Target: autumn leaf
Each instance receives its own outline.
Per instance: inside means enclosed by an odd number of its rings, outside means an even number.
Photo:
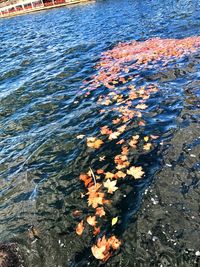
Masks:
[[[105,179],[110,179],[114,178],[115,175],[114,174],[110,172],[106,172],[105,175]]]
[[[104,174],[104,170],[103,169],[99,169],[95,172],[97,172],[97,174]]]
[[[83,135],[79,135],[75,138],[80,139],[82,139],[86,136],[82,134]]]
[[[94,227],[93,235],[95,236],[99,234],[100,232],[100,227]]]
[[[119,188],[117,187],[116,186],[117,181],[115,180],[116,181],[112,181],[109,179],[105,182],[103,182],[104,187],[108,189],[108,193],[112,194]]]
[[[88,147],[97,149],[104,143],[101,139],[97,139],[94,137],[90,137],[88,138],[87,139],[87,145]]]
[[[75,217],[79,217],[82,213],[82,211],[78,210],[74,210],[72,213],[73,216]]]
[[[148,136],[145,136],[144,139],[145,142],[148,142],[149,138]]]
[[[128,147],[124,147],[126,146],[122,147],[122,155],[127,155],[129,151]]]
[[[143,110],[146,109],[148,106],[146,104],[139,104],[134,108]]]
[[[146,125],[145,121],[139,121],[138,124],[140,126],[145,126]]]
[[[101,162],[105,160],[105,156],[100,156],[99,158],[99,162],[100,160]]]
[[[120,247],[121,243],[114,235],[107,239],[106,239],[105,235],[100,239],[98,239],[97,244],[92,246],[91,250],[94,257],[97,259],[105,261],[108,260],[111,255],[111,250],[116,250]]]
[[[102,246],[98,247],[100,246],[93,245],[91,248],[92,253],[95,258],[99,260],[104,260],[105,256],[105,254],[104,254],[106,250],[106,245]]]
[[[143,176],[144,172],[142,171],[142,167],[136,167],[132,166],[128,171],[127,169],[127,174],[131,175],[132,176],[136,179],[139,179]]]
[[[143,146],[143,150],[146,150],[147,151],[151,149],[152,145],[151,143],[147,143]]]
[[[123,144],[125,141],[126,140],[122,139],[120,140],[115,144],[119,145],[117,144]]]
[[[121,119],[119,118],[112,120],[113,125],[114,124],[116,124],[120,123]]]
[[[115,173],[115,177],[120,178],[125,178],[126,176],[127,175],[123,172],[121,171],[117,171],[119,172]]]
[[[158,139],[160,137],[155,135],[150,135],[152,139]]]
[[[96,217],[97,216],[88,216],[86,220],[89,225],[94,226],[97,224]]]
[[[112,134],[112,130],[109,129],[108,126],[104,126],[102,127],[101,128],[101,134],[104,135],[108,135]]]
[[[96,207],[96,211],[95,215],[99,216],[100,217],[105,216],[105,211],[103,207],[98,207],[97,209]]]
[[[121,241],[118,239],[113,235],[114,236],[111,236],[108,240],[108,242],[113,249],[116,250],[121,246]]]
[[[84,183],[85,187],[89,187],[93,185],[93,179],[87,174],[81,174],[80,177],[80,181],[81,179]]]
[[[111,225],[114,226],[118,221],[118,217],[116,217],[112,218],[112,220]]]
[[[111,133],[109,136],[109,140],[117,139],[118,137],[121,133],[116,131],[116,132]]]
[[[77,225],[76,229],[76,233],[79,235],[82,235],[84,229],[83,220]]]

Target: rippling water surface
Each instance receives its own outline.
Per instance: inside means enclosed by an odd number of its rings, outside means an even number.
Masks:
[[[83,81],[95,74],[96,70],[93,68],[100,58],[101,53],[111,48],[119,42],[134,40],[145,40],[153,37],[170,38],[183,38],[200,34],[200,10],[199,1],[146,1],[105,1],[58,9],[21,16],[0,21],[0,184],[0,240],[15,240],[21,244],[28,266],[44,266],[48,267],[63,266],[86,266],[86,262],[90,262],[92,266],[98,266],[88,250],[91,240],[83,240],[73,234],[77,221],[72,214],[73,209],[80,209],[87,214],[87,205],[80,197],[80,192],[84,190],[79,180],[79,174],[95,163],[95,154],[89,153],[84,140],[75,139],[78,134],[96,136],[101,126],[111,123],[111,119],[98,112],[101,108],[97,103],[99,91],[86,97],[82,94],[80,87]],[[155,174],[162,166],[162,154],[166,149],[161,144],[170,139],[179,126],[178,117],[185,106],[194,109],[198,109],[199,85],[199,53],[175,62],[173,67],[165,70],[158,69],[155,74],[143,72],[137,84],[142,85],[156,79],[161,89],[149,101],[150,106],[145,116],[148,123],[141,134],[145,136],[151,133],[161,136],[152,152],[134,156],[143,165],[147,174],[144,180],[129,185],[127,197],[122,200],[117,208],[122,219],[116,232],[122,235],[132,216],[140,207],[143,192],[151,183]],[[27,229],[34,224],[39,230],[41,239],[32,244],[27,235]],[[112,147],[107,147],[104,153],[108,155]]]

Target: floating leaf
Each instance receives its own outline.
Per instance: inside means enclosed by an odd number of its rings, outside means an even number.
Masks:
[[[88,147],[97,149],[104,143],[101,139],[97,139],[94,137],[89,137],[91,138],[87,138],[87,145]]]
[[[82,139],[86,136],[82,134],[83,135],[79,135],[75,138],[80,139]]]
[[[88,216],[86,220],[89,225],[94,226],[97,224],[96,217],[97,216]]]
[[[147,151],[151,149],[152,145],[151,143],[146,143],[143,147],[143,149]]]
[[[111,223],[113,227],[118,221],[118,217],[114,217],[113,219],[112,217],[112,222]]]
[[[139,179],[143,176],[144,172],[142,171],[142,167],[136,167],[132,166],[128,171],[127,169],[127,174],[132,175],[135,179]]]
[[[103,183],[104,187],[108,189],[108,193],[112,194],[119,188],[117,187],[116,186],[117,181],[115,180],[116,181],[111,181],[109,178],[107,181]]]
[[[84,228],[83,220],[77,225],[76,229],[76,233],[79,235],[82,235]]]
[[[99,216],[100,217],[105,216],[105,211],[103,207],[98,207],[97,209],[96,207],[96,211],[95,215]]]

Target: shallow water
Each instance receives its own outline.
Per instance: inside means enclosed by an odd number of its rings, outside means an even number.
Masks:
[[[86,266],[87,261],[93,266],[99,265],[92,257],[89,248],[92,242],[90,237],[84,240],[74,234],[74,230],[78,221],[72,214],[73,210],[82,209],[84,214],[88,214],[87,202],[80,198],[80,192],[84,190],[78,176],[90,166],[96,166],[95,153],[91,153],[86,146],[85,140],[76,139],[77,135],[97,136],[101,126],[111,124],[111,117],[99,113],[101,108],[97,103],[98,96],[103,93],[98,90],[85,97],[80,88],[84,80],[90,78],[97,71],[93,68],[99,60],[101,53],[111,48],[119,42],[134,40],[145,40],[153,37],[170,38],[183,38],[200,34],[200,8],[199,1],[102,1],[78,6],[63,8],[7,19],[0,21],[0,139],[0,236],[1,240],[16,240],[21,244],[28,266]],[[149,98],[149,107],[144,116],[148,124],[139,132],[143,136],[150,134],[160,135],[153,150],[148,153],[136,154],[132,157],[133,162],[140,162],[146,172],[145,179],[123,186],[122,191],[126,196],[116,195],[120,200],[110,213],[111,218],[118,212],[121,218],[119,225],[113,231],[120,236],[128,228],[133,215],[139,210],[143,194],[154,179],[155,175],[162,167],[163,156],[167,148],[167,143],[178,129],[190,123],[190,119],[180,120],[180,114],[186,107],[193,110],[199,110],[199,54],[195,53],[176,62],[166,70],[158,69],[153,73],[141,72],[137,85],[145,85],[155,80],[160,87],[160,91]],[[29,240],[27,230],[33,223],[39,230],[41,239],[34,243]],[[117,148],[108,145],[100,154],[109,156],[113,150],[117,153]],[[129,129],[130,134],[137,134],[138,128]],[[105,231],[110,231],[110,226],[106,225]],[[198,116],[192,118],[198,120]]]

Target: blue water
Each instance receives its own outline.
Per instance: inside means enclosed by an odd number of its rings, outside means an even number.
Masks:
[[[188,1],[184,0],[176,1],[141,1],[137,0],[131,1],[115,0],[117,1],[97,1],[92,3],[62,8],[6,19],[0,19],[0,206],[0,240],[18,240],[25,252],[25,257],[31,267],[46,266],[50,267],[61,266],[85,266],[85,261],[93,261],[86,251],[90,244],[91,240],[83,241],[78,237],[74,237],[74,231],[77,221],[70,213],[75,209],[81,209],[87,215],[87,206],[84,200],[80,199],[80,192],[84,190],[78,178],[80,173],[90,165],[95,165],[94,155],[88,155],[84,140],[77,140],[76,135],[81,134],[95,136],[104,123],[105,117],[98,112],[99,108],[96,101],[99,95],[92,95],[86,98],[82,95],[80,87],[83,81],[95,74],[96,70],[93,68],[100,58],[102,52],[111,48],[119,42],[133,40],[145,40],[153,37],[172,38],[182,38],[196,35],[200,35],[200,1]],[[151,99],[151,111],[147,117],[149,123],[142,134],[150,133],[152,129],[160,136],[159,142],[169,140],[178,126],[177,119],[185,104],[184,88],[194,79],[199,80],[198,71],[187,72],[182,76],[177,76],[173,69],[169,72],[158,71],[158,81],[162,90]],[[152,183],[155,174],[162,166],[162,148],[159,144],[149,155],[136,155],[148,171],[144,182],[132,185],[133,189],[125,200],[119,204],[122,220],[118,233],[128,226],[130,218],[139,208],[144,190]],[[32,245],[27,235],[27,230],[32,224],[36,225],[40,232],[41,239]],[[191,61],[195,64],[195,58],[187,59],[175,68],[185,69]],[[148,81],[148,74],[144,74],[143,83]],[[81,253],[79,257],[74,259],[75,253]],[[109,154],[109,146],[105,152]]]

